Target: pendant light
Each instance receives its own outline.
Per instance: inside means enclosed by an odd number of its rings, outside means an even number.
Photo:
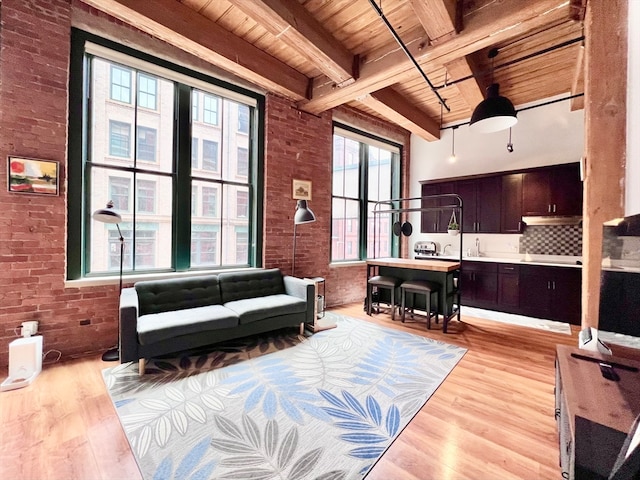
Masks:
[[[452,129],[452,150],[451,155],[448,159],[449,163],[454,163],[458,160],[457,159],[455,152],[455,130],[459,127],[457,126],[453,126]]]
[[[499,95],[499,84],[493,82],[493,60],[498,53],[496,48],[490,50],[488,57],[491,58],[491,84],[486,90],[486,98],[477,105],[472,115],[470,123],[470,127],[472,131],[480,133],[492,133],[510,128],[517,123],[517,113],[511,101],[506,97]]]

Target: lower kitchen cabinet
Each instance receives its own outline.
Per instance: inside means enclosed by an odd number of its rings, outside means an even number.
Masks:
[[[519,266],[512,264],[498,264],[498,304],[503,311],[517,313],[517,309],[519,308],[519,279]]]
[[[598,328],[602,330],[636,336],[640,336],[640,294],[640,274],[636,273],[607,270],[603,270],[600,297],[599,323]]]
[[[560,321],[578,325],[581,321],[581,269],[577,268],[557,267],[530,265],[520,265],[519,310],[524,315]]]
[[[495,309],[497,305],[498,275],[498,264],[490,262],[483,262],[463,261],[461,272],[461,303],[464,305],[482,308]]]

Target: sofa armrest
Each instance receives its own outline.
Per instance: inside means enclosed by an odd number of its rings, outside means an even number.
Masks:
[[[120,363],[139,360],[138,353],[138,344],[137,323],[139,307],[138,296],[135,288],[132,287],[123,289],[120,296],[119,319],[119,335],[120,337],[119,348]]]
[[[283,277],[286,294],[297,297],[305,300],[307,304],[306,317],[305,323],[314,323],[315,307],[316,302],[315,283],[309,280],[299,278],[287,275]]]

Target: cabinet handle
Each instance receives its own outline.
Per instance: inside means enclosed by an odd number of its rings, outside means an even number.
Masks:
[[[552,289],[551,288],[551,283],[549,280],[547,283],[548,290]]]
[[[553,204],[553,212],[556,213],[556,204]]]
[[[553,290],[557,289],[556,288],[556,284],[555,281],[552,281]]]
[[[504,270],[515,270],[515,267],[503,267]]]
[[[520,221],[518,221],[518,225],[517,228],[519,232],[522,230],[522,226],[521,228],[522,222]]]
[[[552,208],[551,204],[548,204],[548,213],[551,213],[552,212]]]

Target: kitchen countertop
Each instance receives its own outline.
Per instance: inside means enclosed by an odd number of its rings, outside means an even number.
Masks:
[[[458,269],[460,266],[459,262],[449,259],[441,257],[434,257],[434,260],[411,259],[395,258],[380,258],[367,260],[367,265],[393,267],[442,272],[449,272]]]
[[[581,261],[581,257],[566,256],[538,255],[531,256],[527,255],[519,258],[494,256],[469,256],[461,258],[464,261],[485,262],[506,263],[528,265],[555,266],[573,268],[582,268],[582,265],[576,262]],[[460,257],[454,256],[435,256],[433,260],[454,261],[458,261]],[[430,260],[420,260],[415,261],[432,261]]]

